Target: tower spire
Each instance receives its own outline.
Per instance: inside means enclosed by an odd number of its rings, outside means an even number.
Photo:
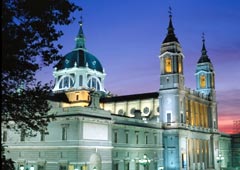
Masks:
[[[175,36],[174,29],[172,22],[172,10],[170,6],[169,8],[169,12],[168,10],[169,16],[169,25],[167,29],[168,31],[167,35],[163,42],[163,43],[172,42],[174,41],[179,43],[177,37]]]
[[[201,56],[198,62],[199,63],[210,62],[211,63],[210,59],[208,58],[207,51],[205,45],[205,35],[206,34],[202,33],[202,45]]]
[[[202,50],[202,55],[207,55],[207,51],[205,45],[205,35],[203,31],[202,36],[202,43],[203,41]]]
[[[83,20],[81,15],[79,23],[80,27],[77,35],[75,39],[76,43],[76,48],[75,46],[76,50],[78,48],[84,48],[85,50],[85,39],[82,26],[83,26]]]

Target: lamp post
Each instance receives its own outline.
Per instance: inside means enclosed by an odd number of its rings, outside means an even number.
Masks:
[[[220,169],[221,170],[221,163],[224,159],[224,157],[220,154],[215,158],[217,159],[217,163],[219,163]]]
[[[144,166],[144,170],[148,170],[148,167],[151,161],[147,156],[145,153],[143,156],[143,159],[141,159],[140,158],[139,163]]]

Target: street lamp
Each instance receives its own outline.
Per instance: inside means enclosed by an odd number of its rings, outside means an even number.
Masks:
[[[221,170],[221,163],[224,159],[224,158],[220,153],[216,158],[217,160],[217,164],[218,162],[220,166],[220,170]]]
[[[146,167],[148,167],[151,161],[147,156],[145,153],[143,156],[143,159],[140,159],[139,162],[141,164],[144,166],[144,170],[146,170]]]

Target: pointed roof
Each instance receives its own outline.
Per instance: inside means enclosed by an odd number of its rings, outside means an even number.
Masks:
[[[85,39],[82,26],[83,25],[82,18],[81,16],[81,20],[79,22],[80,27],[77,35],[75,39],[76,43],[76,47],[74,48],[78,49],[76,48],[81,48],[85,49]]]
[[[163,42],[163,43],[174,42],[174,41],[179,43],[179,42],[176,36],[175,37],[174,28],[172,22],[172,16],[171,9],[170,7],[169,16],[169,25],[167,30],[168,30],[167,36],[165,38]]]
[[[202,36],[202,41],[203,43],[201,53],[202,53],[200,59],[199,58],[198,63],[204,63],[208,62],[211,63],[211,62],[207,54],[207,51],[205,45],[205,41],[204,32]]]

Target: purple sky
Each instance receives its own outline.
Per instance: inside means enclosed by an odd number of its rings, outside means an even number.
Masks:
[[[240,0],[198,0],[193,1],[185,0],[100,0],[76,0],[76,3],[82,7],[83,25],[84,32],[86,39],[86,48],[100,60],[107,74],[105,81],[105,88],[115,94],[120,95],[151,92],[159,90],[159,82],[160,68],[159,57],[161,44],[166,35],[169,19],[168,9],[171,5],[173,18],[173,25],[175,29],[175,33],[182,47],[184,56],[184,67],[185,83],[188,88],[195,89],[196,84],[194,75],[197,61],[201,55],[202,41],[202,33],[204,32],[206,41],[205,42],[208,53],[215,70],[219,120],[219,124],[220,130],[228,133],[232,131],[233,120],[240,120],[240,15]],[[74,39],[78,32],[79,26],[78,19],[71,25],[63,28],[65,34],[60,41],[64,47],[61,53],[65,54],[69,52],[75,47],[75,43]],[[39,80],[43,82],[48,82],[53,79],[52,73],[54,68],[50,67],[42,70],[38,75]],[[81,18],[77,14],[75,18]]]

